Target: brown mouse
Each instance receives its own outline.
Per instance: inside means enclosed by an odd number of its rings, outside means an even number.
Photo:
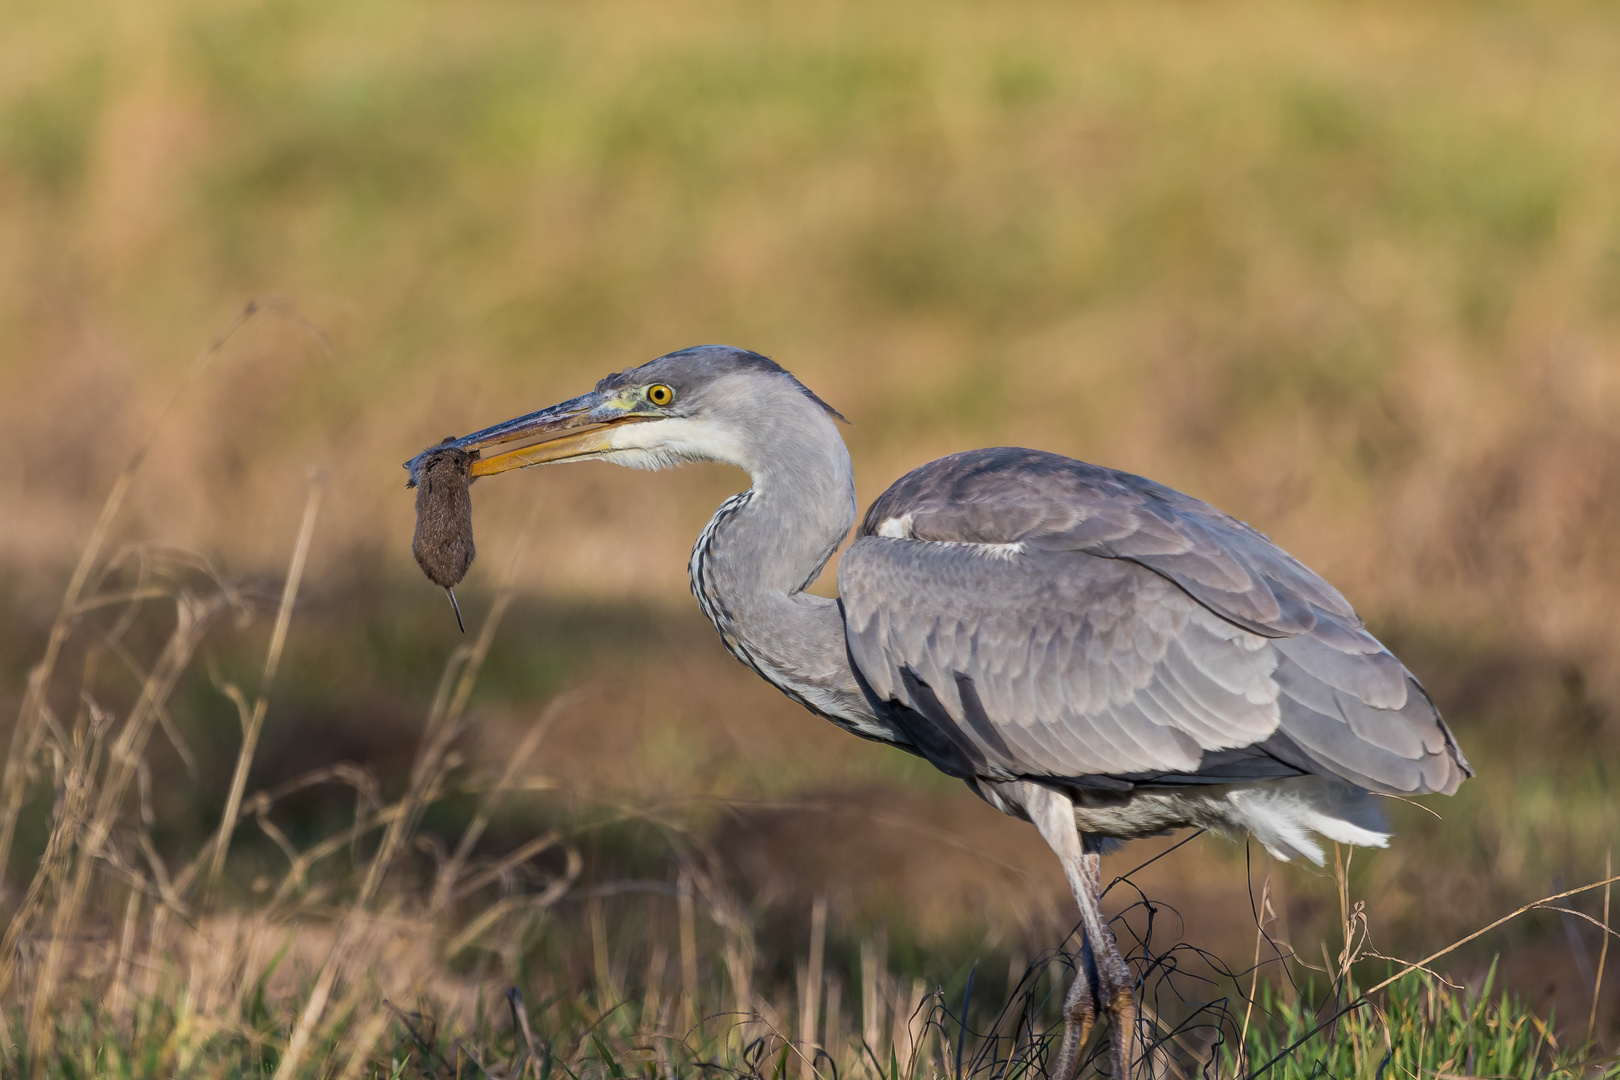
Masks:
[[[478,454],[453,446],[454,439],[447,439],[439,446],[425,451],[409,464],[411,478],[407,486],[416,488],[416,525],[412,546],[413,556],[428,579],[446,589],[460,625],[465,630],[452,588],[465,577],[476,556],[469,485],[473,481],[469,471]]]

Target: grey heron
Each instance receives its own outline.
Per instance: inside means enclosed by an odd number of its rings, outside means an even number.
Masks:
[[[601,380],[590,393],[449,442],[474,454],[473,477],[546,463],[597,460],[649,470],[706,460],[746,469],[753,486],[724,501],[696,541],[689,564],[692,591],[731,653],[798,703],[852,733],[918,754],[1003,812],[1032,822],[1063,864],[1093,963],[1080,965],[1065,1001],[1065,1029],[1051,1075],[1071,1080],[1100,1006],[1110,1021],[1112,1075],[1129,1075],[1135,1020],[1133,977],[1100,910],[1100,854],[1106,844],[1192,827],[1253,836],[1278,858],[1324,859],[1316,835],[1339,843],[1384,846],[1389,836],[1370,794],[1452,793],[1472,770],[1419,681],[1371,635],[1340,593],[1257,531],[1199,500],[1144,478],[1036,450],[1004,447],[954,454],[912,470],[872,503],[838,566],[838,599],[807,593],[858,517],[851,460],[835,422],[844,418],[779,365],[756,353],[718,345],[681,350]],[[415,474],[438,448],[406,464]]]

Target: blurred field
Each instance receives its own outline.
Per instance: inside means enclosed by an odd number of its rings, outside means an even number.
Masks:
[[[1251,521],[1338,585],[1435,694],[1481,777],[1428,813],[1397,805],[1395,848],[1357,858],[1351,874],[1381,950],[1419,956],[1536,897],[1597,878],[1620,832],[1620,543],[1620,10],[1611,4],[1098,3],[824,5],[625,2],[584,5],[159,0],[71,5],[15,0],[0,16],[0,415],[14,450],[0,481],[0,717],[9,725],[105,495],[197,355],[255,298],[260,304],[161,426],[105,548],[183,549],[208,567],[151,562],[167,591],[218,577],[252,619],[220,618],[177,683],[168,718],[194,763],[158,736],[128,805],[171,868],[194,856],[219,821],[241,736],[224,681],[254,688],[313,469],[327,478],[309,560],[247,794],[342,760],[370,769],[388,800],[404,791],[455,625],[408,557],[411,505],[398,464],[424,445],[578,393],[602,374],[689,344],[720,340],[770,353],[845,413],[863,501],[920,461],[974,445],[1029,444],[1154,476]],[[792,995],[815,896],[828,898],[829,959],[855,981],[860,943],[886,932],[899,993],[917,976],[960,989],[975,958],[1008,971],[1056,945],[1067,911],[1061,878],[1034,836],[911,759],[854,741],[796,708],[725,656],[685,593],[686,551],[715,505],[747,481],[718,467],[645,475],[593,466],[506,477],[474,488],[481,552],[462,603],[480,619],[514,550],[516,594],[479,677],[457,753],[468,776],[504,762],[556,694],[567,692],[533,766],[553,787],[497,814],[478,852],[510,851],[549,826],[565,831],[581,855],[580,886],[510,964],[561,989],[640,980],[671,921],[682,842],[712,853],[756,940],[759,993]],[[1455,976],[1477,981],[1500,952],[1499,981],[1579,1035],[1590,1011],[1613,1052],[1620,1030],[1616,979],[1593,1005],[1600,933],[1577,917],[1537,913],[1451,957]],[[1184,916],[1186,937],[1241,970],[1255,947],[1243,848],[1202,837],[1136,880]],[[123,716],[173,627],[155,607],[129,625],[130,663],[98,646],[114,622],[78,619],[49,692],[67,745],[82,686]],[[1331,877],[1269,864],[1255,852],[1253,890],[1271,875],[1280,934],[1313,963],[1341,917]],[[28,791],[4,888],[9,919],[46,851],[55,791],[47,754]],[[349,824],[356,795],[315,787],[277,803],[277,826],[299,851]],[[258,911],[254,882],[284,873],[273,839],[244,823],[227,868],[224,907]],[[424,841],[454,844],[473,810],[449,795],[422,819]],[[125,900],[110,889],[90,912],[116,938]],[[315,903],[275,916],[320,929]],[[1144,844],[1111,860],[1117,874],[1155,851]]]

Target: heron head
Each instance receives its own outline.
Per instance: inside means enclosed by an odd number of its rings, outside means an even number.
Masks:
[[[637,468],[657,469],[694,461],[721,461],[753,471],[760,448],[780,442],[797,425],[831,425],[831,418],[844,419],[778,364],[759,354],[727,346],[709,345],[684,349],[602,379],[590,393],[453,440],[452,445],[481,455],[471,465],[471,476],[484,476],[530,466],[564,461],[601,460]],[[405,463],[414,478],[424,456]]]

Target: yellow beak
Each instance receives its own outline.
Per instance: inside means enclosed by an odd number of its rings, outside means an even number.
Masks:
[[[610,428],[621,423],[658,419],[656,415],[638,414],[618,395],[597,391],[456,439],[449,444],[478,455],[469,470],[474,478],[530,466],[592,457],[612,448]],[[529,444],[483,457],[482,450],[520,441]],[[423,454],[404,464],[415,479]]]

